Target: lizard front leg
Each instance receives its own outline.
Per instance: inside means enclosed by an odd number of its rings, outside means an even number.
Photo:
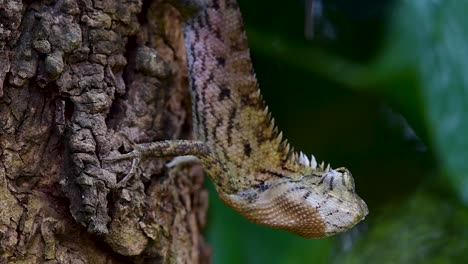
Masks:
[[[108,163],[124,160],[132,160],[131,168],[129,172],[116,186],[116,188],[120,188],[133,177],[140,162],[142,160],[149,157],[158,157],[156,158],[169,157],[193,156],[199,159],[208,173],[208,175],[226,175],[228,172],[223,163],[211,153],[205,143],[200,141],[188,140],[167,140],[155,142],[138,144],[132,144],[134,149],[130,152],[114,157],[110,157],[103,160]],[[224,186],[227,188],[233,184],[218,177],[211,177],[214,183],[218,186]],[[172,162],[168,166],[176,165]]]

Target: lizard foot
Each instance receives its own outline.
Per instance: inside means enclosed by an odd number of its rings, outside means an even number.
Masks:
[[[129,172],[121,181],[116,184],[115,188],[120,188],[124,186],[135,174],[137,168],[141,160],[142,154],[138,149],[134,149],[134,150],[128,153],[117,156],[104,159],[103,162],[108,163],[119,161],[132,159],[132,164]]]
[[[111,163],[126,160],[132,160],[132,164],[129,172],[121,181],[116,184],[115,188],[118,189],[122,187],[134,176],[140,162],[143,156],[143,153],[140,146],[129,139],[126,135],[122,135],[127,143],[134,149],[130,152],[113,157],[107,157],[103,159],[104,164],[105,163]]]
[[[130,172],[116,185],[118,189],[123,186],[132,176],[135,172],[138,165],[143,158],[150,157],[177,157],[167,164],[167,168],[172,168],[179,169],[184,164],[198,162],[199,160],[194,156],[189,156],[195,153],[195,155],[199,154],[205,158],[209,158],[207,147],[203,142],[186,140],[171,140],[151,142],[151,143],[136,144],[124,136],[129,143],[134,148],[131,152],[119,155],[115,157],[106,158],[103,162],[108,162],[126,160],[132,159],[132,164]]]

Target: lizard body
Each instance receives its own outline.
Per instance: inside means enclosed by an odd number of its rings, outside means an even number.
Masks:
[[[346,168],[331,169],[330,166],[318,165],[314,157],[308,158],[301,152],[295,152],[278,131],[265,104],[261,97],[253,69],[241,16],[236,0],[203,0],[203,9],[186,21],[184,33],[192,99],[195,141],[185,140],[163,141],[137,145],[133,152],[121,155],[118,159],[134,159],[132,168],[136,166],[140,158],[147,156],[161,157],[166,156],[194,155],[200,159],[207,174],[214,183],[221,199],[228,205],[251,221],[256,223],[287,230],[305,237],[319,238],[345,231],[363,219],[368,213],[366,203],[355,193],[353,177]]]

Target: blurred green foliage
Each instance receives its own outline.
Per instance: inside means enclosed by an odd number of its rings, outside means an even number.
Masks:
[[[213,191],[208,230],[208,239],[213,248],[213,263],[465,263],[468,258],[468,21],[468,2],[453,0],[394,0],[380,1],[358,0],[325,0],[325,14],[334,29],[334,38],[318,36],[310,42],[304,39],[304,2],[297,1],[240,0],[248,34],[254,64],[263,94],[280,128],[295,147],[337,166],[346,166],[353,172],[358,193],[369,205],[370,213],[366,220],[348,233],[330,238],[318,240],[306,240],[284,232],[250,224],[221,203]]]

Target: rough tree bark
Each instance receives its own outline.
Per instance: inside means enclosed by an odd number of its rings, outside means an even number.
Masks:
[[[131,150],[121,133],[137,143],[173,138],[189,138],[191,129],[190,106],[187,86],[180,16],[170,3],[158,0],[38,0],[32,1],[0,0],[0,263],[198,263],[207,261],[208,249],[201,234],[207,206],[207,194],[202,185],[203,179],[201,167],[188,167],[180,171],[169,171],[164,165],[167,160],[153,159],[142,162],[141,171],[122,188],[116,190],[115,185],[129,170],[130,162],[111,164],[102,163],[102,158]]]

